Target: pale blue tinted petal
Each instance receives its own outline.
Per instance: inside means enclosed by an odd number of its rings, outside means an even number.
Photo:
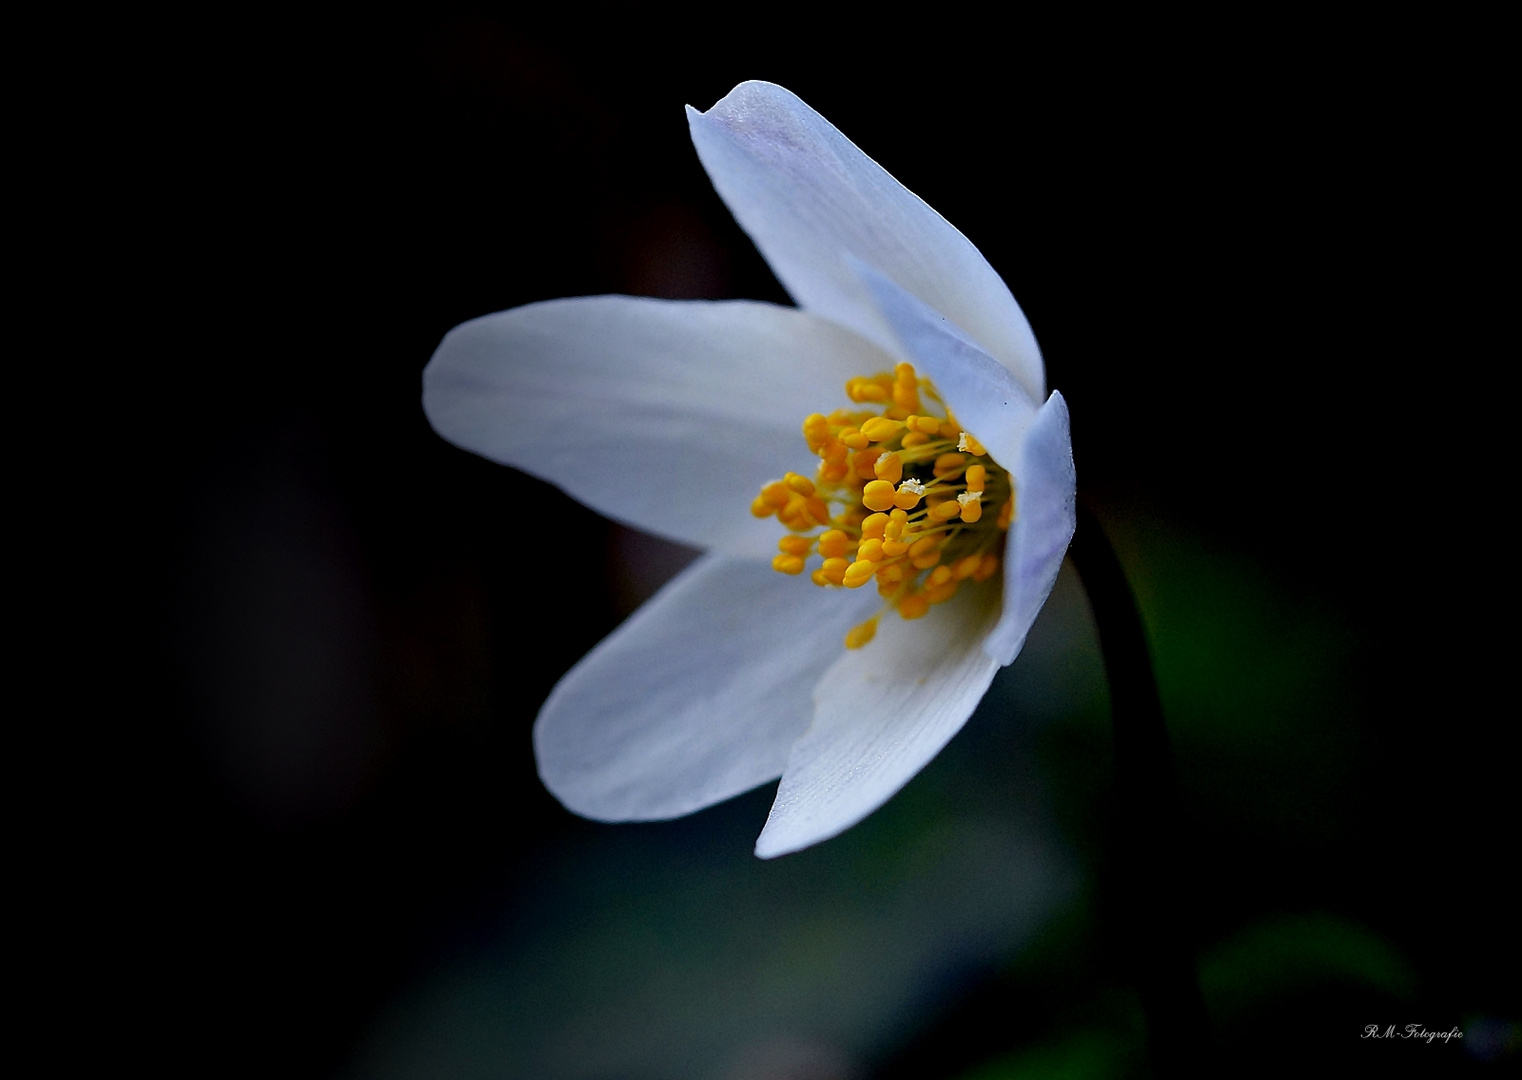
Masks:
[[[1006,467],[1017,458],[1025,440],[1026,431],[1036,415],[1036,405],[1007,369],[995,361],[953,323],[873,268],[853,258],[851,264],[920,373],[930,378],[959,422],[983,444],[995,461]]]
[[[706,112],[687,109],[695,148],[718,192],[797,302],[892,350],[895,341],[843,258],[848,254],[867,262],[955,322],[997,360],[1009,368],[1035,401],[1044,397],[1044,369],[1033,333],[1006,285],[969,240],[788,90],[763,82],[745,82]]]
[[[673,540],[745,556],[771,558],[780,529],[774,519],[756,520],[748,510],[761,485],[789,470],[809,472],[817,465],[800,432],[804,416],[844,404],[843,384],[848,377],[884,370],[892,361],[868,342],[809,312],[754,302],[677,302],[604,295],[533,304],[466,322],[446,335],[424,373],[423,407],[436,431],[458,446],[541,477],[609,517]]]
[[[707,554],[684,571],[578,663],[553,690],[534,725],[534,742],[540,775],[547,788],[573,812],[604,821],[665,819],[691,813],[780,775],[793,742],[807,727],[814,713],[810,694],[825,670],[844,649],[843,635],[881,602],[872,589],[847,593],[774,572],[766,563]]]
[[[1069,413],[1064,398],[1055,390],[1029,428],[1022,452],[1013,469],[1017,490],[1016,515],[1006,546],[1003,613],[998,625],[984,644],[985,652],[1004,666],[1013,662],[1053,586],[1076,526],[1076,476],[1072,454]]]
[[[997,617],[997,597],[988,590],[968,588],[918,621],[904,621],[895,612],[883,615],[876,638],[861,649],[849,650],[826,672],[814,694],[814,722],[792,750],[773,808],[755,849],[758,856],[771,857],[795,851],[835,835],[863,819],[895,794],[945,746],[976,708],[999,665],[979,647]]]

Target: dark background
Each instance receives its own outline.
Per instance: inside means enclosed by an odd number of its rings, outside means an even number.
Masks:
[[[1189,908],[1219,1041],[1239,1075],[1319,1058],[1390,1074],[1476,1070],[1516,1029],[1515,800],[1504,665],[1513,633],[1485,613],[1510,610],[1492,515],[1505,409],[1498,347],[1479,329],[1500,291],[1487,283],[1489,153],[1477,115],[1491,88],[1481,29],[1046,20],[1017,13],[1011,28],[810,26],[748,9],[696,18],[516,15],[447,5],[425,15],[217,16],[211,21],[74,26],[53,36],[46,103],[60,111],[39,168],[42,276],[68,282],[40,355],[69,371],[42,417],[88,417],[85,439],[39,442],[63,528],[60,599],[36,623],[52,654],[44,778],[26,837],[45,883],[37,999],[63,1026],[53,1045],[200,1075],[552,1075],[543,1050],[485,994],[471,1020],[406,1004],[464,963],[514,1001],[520,950],[564,939],[558,918],[608,921],[729,874],[739,893],[891,895],[894,877],[871,856],[918,834],[913,806],[989,800],[987,762],[1010,753],[1009,783],[1071,871],[1019,940],[910,989],[888,1032],[824,1019],[778,1036],[813,1073],[772,1064],[743,1025],[692,1039],[736,1049],[712,1076],[1137,1075],[1140,1038],[1095,881],[1101,879],[1110,762],[1092,643],[1065,653],[1087,688],[1040,725],[1021,726],[1017,663],[953,749],[900,797],[906,805],[811,853],[764,865],[749,854],[767,792],[671,825],[599,826],[572,818],[537,784],[528,737],[535,711],[556,678],[686,558],[438,440],[419,410],[419,373],[443,333],[463,319],[537,300],[603,292],[788,301],[708,184],[687,137],[682,104],[706,108],[744,78],[767,78],[797,93],[977,243],[1023,304],[1072,411],[1079,484],[1113,534],[1142,600],[1179,759]],[[632,972],[566,957],[557,1003],[611,1000],[608,980],[660,981],[662,949]],[[1464,1029],[1462,1046],[1359,1040],[1368,1023]],[[680,1075],[680,1055],[625,1062],[613,1050],[591,1077]],[[666,944],[701,955],[723,920],[691,914]],[[683,1043],[689,1019],[655,999],[639,1021]],[[547,583],[535,538],[551,522],[559,563],[588,568]],[[816,976],[781,964],[782,998]],[[1082,627],[1082,598],[1068,587],[1064,618]]]

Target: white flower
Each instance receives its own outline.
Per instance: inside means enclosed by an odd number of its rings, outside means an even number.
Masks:
[[[685,815],[781,776],[778,794],[755,851],[764,858],[795,851],[841,832],[877,808],[919,771],[966,722],[1000,666],[1012,663],[1053,584],[1075,526],[1074,475],[1066,404],[1056,392],[1046,401],[1042,360],[1028,323],[1002,280],[966,238],[791,93],[773,84],[744,82],[705,114],[688,108],[692,140],[719,193],[800,307],[747,302],[672,302],[617,296],[555,300],[476,319],[447,334],[424,374],[424,408],[436,431],[463,448],[544,478],[610,518],[708,550],[566,674],[544,704],[533,731],[540,776],[567,808],[598,821],[653,820]],[[944,429],[966,449],[985,449],[991,488],[1013,489],[1014,520],[1002,534],[968,480],[948,511],[959,534],[1002,546],[1001,576],[938,595],[922,574],[911,590],[944,601],[875,622],[880,590],[816,585],[773,569],[783,525],[749,511],[758,489],[810,461],[799,421],[846,405],[845,383],[907,365],[898,374],[945,401]],[[881,566],[861,554],[863,509],[847,510],[843,520],[860,582]],[[896,465],[883,497],[913,499],[941,480],[922,469],[901,485]],[[572,578],[578,571],[546,556],[545,575]],[[786,542],[815,553],[819,533]]]

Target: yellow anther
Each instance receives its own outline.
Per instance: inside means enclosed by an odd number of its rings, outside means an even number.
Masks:
[[[825,559],[820,571],[829,583],[839,585],[843,583],[845,574],[850,564],[848,560],[842,557],[832,557]]]
[[[814,413],[805,418],[801,429],[811,452],[818,453],[830,441],[829,422],[822,414]]]
[[[823,587],[832,584],[822,568],[818,568],[811,573],[810,578],[815,585]]]
[[[808,478],[793,472],[787,472],[784,477],[784,482],[790,489],[799,494],[807,497],[815,494],[815,485]]]
[[[784,536],[778,540],[778,548],[785,554],[806,557],[810,552],[813,546],[813,541],[808,538],[799,536]]]
[[[888,390],[871,379],[857,377],[849,380],[846,385],[846,391],[851,400],[859,403],[872,402],[882,402],[889,398]]]
[[[892,452],[886,452],[877,457],[873,465],[873,470],[877,479],[883,480],[893,484],[898,484],[903,475],[903,463],[899,456]]]
[[[1001,507],[996,523],[998,528],[1002,530],[1008,530],[1014,520],[1015,512],[1015,500],[1012,495]]]
[[[932,507],[929,512],[929,518],[935,523],[943,523],[959,516],[962,509],[961,504],[953,499],[949,499]]]
[[[958,437],[960,433],[960,426],[953,420],[948,420],[940,423],[938,433],[941,438],[950,439]]]
[[[904,430],[905,426],[902,422],[883,417],[874,417],[865,421],[861,426],[861,434],[871,441],[880,442],[891,438]]]
[[[927,601],[932,605],[942,603],[952,598],[958,590],[959,583],[955,581],[949,581],[943,584],[926,588],[924,594]]]
[[[778,511],[778,518],[786,527],[798,532],[808,531],[818,525],[826,524],[829,520],[828,505],[818,496],[809,497],[793,494],[787,505]]]
[[[901,441],[901,446],[906,449],[924,445],[932,440],[930,436],[920,432],[912,432],[905,435]]]
[[[898,488],[895,503],[898,512],[907,515],[908,511],[914,508],[926,490],[925,486],[912,476],[902,480]]]
[[[971,491],[962,493],[957,496],[957,502],[960,508],[960,516],[963,523],[972,524],[980,520],[982,515],[981,492]]]
[[[942,586],[953,579],[953,568],[941,565],[934,568],[926,578],[925,585],[927,589]]]
[[[981,556],[979,567],[973,576],[973,580],[980,583],[989,579],[997,572],[999,565],[999,557],[991,553]]]
[[[935,566],[940,562],[941,556],[940,551],[933,551],[922,556],[911,559],[911,565],[920,570],[928,569]]]
[[[898,607],[901,617],[907,620],[916,619],[922,617],[928,612],[929,602],[922,593],[914,593],[901,600]]]
[[[858,558],[875,562],[880,562],[884,559],[883,541],[875,539],[861,541],[858,551]]]
[[[968,452],[976,456],[983,456],[988,452],[977,439],[965,431],[960,431],[958,442],[958,450]]]
[[[933,466],[934,475],[939,478],[944,478],[961,471],[966,462],[966,455],[955,452],[950,452],[939,455],[936,459]]]
[[[861,501],[868,509],[879,512],[887,510],[895,505],[895,494],[894,485],[884,480],[875,480],[866,484],[863,490]]]
[[[834,463],[826,462],[821,465],[818,473],[819,483],[834,486],[844,480],[852,472],[850,467],[846,462]]]
[[[804,565],[804,559],[798,556],[784,553],[775,556],[772,562],[773,569],[779,572],[791,575],[796,575],[802,572]]]
[[[892,396],[895,407],[906,412],[911,412],[921,407],[921,403],[917,386],[913,383],[895,382],[892,392]]]
[[[968,491],[973,492],[981,492],[985,489],[986,479],[986,467],[981,464],[975,464],[968,467],[965,474],[965,480]]]
[[[953,567],[953,577],[957,580],[964,580],[977,572],[982,561],[982,557],[976,554],[972,554],[959,559]]]
[[[905,554],[909,549],[910,545],[897,540],[884,540],[882,543],[882,551],[885,557],[892,558]]]
[[[840,442],[853,449],[862,449],[869,445],[869,440],[861,431],[854,428],[846,428],[840,432],[838,437]]]
[[[926,555],[937,550],[941,541],[939,537],[926,536],[914,541],[909,550],[911,557],[916,558]]]
[[[764,486],[761,491],[761,498],[774,508],[780,509],[786,506],[792,497],[790,491],[782,481],[773,481]]]
[[[905,576],[905,570],[901,564],[894,563],[881,566],[876,573],[879,583],[895,584],[902,581]]]
[[[763,518],[771,516],[775,512],[775,508],[762,496],[758,496],[751,504],[751,513],[758,518]]]
[[[820,555],[827,559],[844,556],[850,544],[850,538],[844,531],[833,529],[822,534],[818,540],[818,548]]]
[[[845,637],[845,644],[847,648],[852,649],[860,648],[872,640],[875,635],[878,620],[875,616],[850,630]]]
[[[870,447],[852,453],[852,468],[855,474],[864,480],[871,480],[877,477],[874,470],[875,464],[884,451],[879,447]]]
[[[887,514],[881,513],[874,513],[867,517],[861,524],[862,535],[863,539],[882,538],[893,523],[891,518]]]
[[[844,572],[842,584],[848,588],[857,588],[864,584],[873,577],[877,569],[875,564],[867,560],[860,560],[850,564]]]

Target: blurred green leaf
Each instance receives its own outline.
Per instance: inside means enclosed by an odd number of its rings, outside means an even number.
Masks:
[[[1084,1030],[1054,1044],[1020,1051],[981,1066],[964,1076],[962,1080],[1112,1080],[1127,1075],[1132,1052],[1125,1041],[1113,1033],[1102,1030]]]
[[[1325,914],[1298,916],[1282,916],[1256,923],[1211,951],[1202,962],[1200,972],[1202,988],[1211,1009],[1219,1018],[1228,1020],[1273,999],[1322,988],[1337,983],[1366,987],[1399,998],[1411,998],[1416,980],[1409,963],[1391,943],[1359,923]]]

